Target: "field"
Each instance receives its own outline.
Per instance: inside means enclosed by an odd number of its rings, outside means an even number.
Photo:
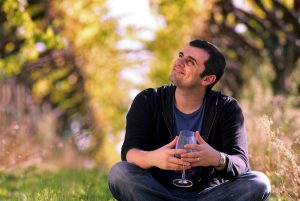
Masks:
[[[6,129],[0,137],[0,201],[101,201],[114,200],[107,186],[107,173],[110,166],[115,162],[115,158],[119,159],[119,153],[115,153],[115,157],[111,152],[112,144],[106,142],[106,148],[110,154],[106,154],[102,151],[102,157],[100,161],[107,161],[114,160],[108,165],[90,163],[89,161],[71,148],[70,144],[65,141],[59,140],[46,132],[51,130],[51,124],[42,122],[42,131],[31,136],[25,118],[16,127],[14,123],[4,125]],[[272,192],[269,200],[274,201],[300,201],[300,169],[299,164],[300,158],[300,111],[297,105],[299,102],[299,97],[291,96],[287,97],[279,96],[275,96],[268,91],[264,91],[255,84],[257,93],[254,97],[246,93],[240,101],[245,118],[245,122],[248,136],[249,156],[252,169],[258,171],[264,172],[269,178],[272,186]],[[104,168],[91,169],[91,164],[94,167],[102,167]],[[45,114],[49,117],[49,113]]]
[[[55,172],[48,172],[40,173],[34,168],[30,168],[22,172],[10,174],[8,173],[0,173],[0,200],[7,201],[101,201],[113,200],[107,185],[107,176],[98,169],[84,170],[63,170]]]

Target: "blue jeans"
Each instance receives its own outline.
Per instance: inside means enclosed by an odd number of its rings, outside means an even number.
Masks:
[[[133,164],[123,161],[114,165],[111,169],[109,175],[109,187],[114,197],[119,201],[181,201],[185,200],[202,201],[244,201],[260,201],[267,200],[271,189],[267,176],[260,172],[252,171],[246,173],[240,176],[234,181],[228,181],[217,186],[205,189],[201,191],[186,191],[180,188],[172,188],[164,186],[155,179],[153,177],[149,171],[144,170]]]

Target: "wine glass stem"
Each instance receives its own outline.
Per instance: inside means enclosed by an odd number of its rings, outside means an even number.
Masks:
[[[182,179],[184,182],[185,180],[185,168],[183,164],[183,166]]]

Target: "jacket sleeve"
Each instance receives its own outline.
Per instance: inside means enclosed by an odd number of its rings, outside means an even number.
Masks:
[[[223,151],[227,156],[227,168],[217,172],[225,179],[231,180],[240,175],[250,170],[248,158],[248,151],[246,135],[246,131],[244,125],[244,118],[240,107],[236,100],[232,100],[227,104],[225,104],[221,117],[222,118],[220,131],[222,136],[222,147]]]
[[[126,162],[126,156],[128,151],[133,148],[137,148],[143,150],[149,150],[151,127],[151,110],[151,100],[152,98],[151,93],[151,89],[147,89],[149,90],[145,90],[136,96],[127,114],[126,119],[126,127],[125,138],[122,146],[121,153],[121,159]]]

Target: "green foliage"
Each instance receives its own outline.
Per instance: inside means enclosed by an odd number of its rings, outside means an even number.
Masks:
[[[32,18],[30,10],[28,10],[28,6],[26,1],[21,2],[16,0],[4,0],[0,5],[0,14],[5,18],[5,22],[1,22],[1,27],[2,33],[0,34],[1,38],[1,43],[0,47],[1,51],[0,58],[0,79],[21,73],[22,69],[26,63],[38,59],[39,55],[41,54],[36,47],[36,44],[39,43],[44,44],[46,49],[44,51],[54,48],[62,48],[62,43],[61,38],[55,34],[51,25],[44,27],[39,22],[35,22]]]
[[[127,107],[127,102],[126,86],[119,82],[119,73],[126,64],[126,60],[120,56],[120,52],[116,48],[116,44],[120,38],[117,32],[117,20],[107,17],[106,1],[102,0],[95,1],[91,0],[83,1],[68,0],[58,1],[38,1],[34,0],[30,1],[6,0],[0,2],[0,79],[4,81],[12,78],[30,90],[36,104],[41,106],[48,105],[57,115],[57,133],[61,136],[68,136],[75,133],[71,131],[70,125],[74,122],[80,123],[80,129],[76,134],[86,133],[92,137],[91,150],[101,147],[102,139],[108,133],[117,133],[124,125],[123,116]]]
[[[127,91],[126,86],[121,83],[119,78],[119,74],[123,67],[127,65],[126,59],[123,58],[120,51],[116,49],[116,43],[121,39],[117,32],[117,20],[107,17],[107,11],[105,5],[105,1],[81,1],[65,0],[60,2],[53,2],[52,6],[61,18],[56,18],[57,23],[61,25],[62,29],[61,35],[65,38],[73,49],[75,60],[84,81],[84,90],[86,94],[85,104],[88,104],[88,114],[93,113],[93,118],[87,118],[84,125],[88,125],[93,133],[96,140],[93,142],[98,146],[100,140],[104,139],[107,133],[115,134],[120,130],[124,128],[124,114],[127,109]],[[63,106],[73,105],[71,100]],[[85,116],[84,112],[78,115]],[[61,83],[61,88],[65,85]]]
[[[254,73],[261,65],[259,64],[268,61],[272,69],[271,74],[276,75],[269,78],[273,91],[278,94],[289,94],[293,88],[299,88],[299,83],[293,80],[292,75],[299,67],[300,50],[297,40],[300,36],[300,24],[298,18],[300,11],[299,1],[295,0],[281,1],[257,0],[253,1],[244,1],[243,5],[238,5],[237,2],[229,1],[217,1],[214,6],[211,16],[207,22],[210,35],[214,38],[213,42],[217,45],[224,49],[228,59],[228,68],[224,83],[228,85],[235,93],[239,92],[241,88],[240,86],[246,83],[251,75],[244,75],[244,71],[249,71],[245,68],[251,69]],[[254,65],[253,59],[258,64]]]
[[[1,185],[0,190],[0,200],[13,201],[26,201],[24,200],[33,201],[87,201],[110,200],[114,200],[111,195],[107,183],[107,175],[97,169],[87,170],[63,170],[56,172],[51,172],[37,173],[35,169],[31,169],[17,174],[0,173],[0,181]]]

